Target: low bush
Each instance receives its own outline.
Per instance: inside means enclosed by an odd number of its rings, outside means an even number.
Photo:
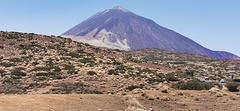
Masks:
[[[108,71],[109,76],[110,75],[114,75],[112,74],[117,75],[118,75],[118,72],[114,70],[112,70],[112,69]]]
[[[142,84],[138,85],[132,85],[126,88],[127,89],[131,91],[134,89],[138,88],[142,89],[144,85],[145,84]]]
[[[64,69],[67,70],[75,70],[75,67],[71,65],[64,65]]]
[[[93,71],[88,71],[87,74],[90,75],[97,75],[97,73]]]
[[[21,62],[23,61],[19,58],[13,58],[8,61],[15,62]]]
[[[5,70],[1,69],[0,70],[0,74],[2,74],[6,72]]]
[[[176,78],[174,73],[170,73],[166,75],[166,80],[169,81],[178,81],[180,79]]]
[[[115,68],[116,73],[117,72],[124,73],[126,72],[126,66],[122,65],[118,66]]]
[[[231,83],[227,83],[226,87],[227,87],[229,91],[234,92],[240,91],[238,90],[239,84],[240,83],[229,82]]]
[[[114,60],[113,65],[121,65],[123,63],[116,61],[115,62]]]
[[[54,68],[54,72],[61,72],[61,68],[57,66],[55,67]]]
[[[160,82],[164,82],[164,79],[160,78],[148,78],[147,80],[149,84],[151,84],[155,82],[160,83]]]
[[[15,64],[3,62],[4,63],[0,63],[1,66],[8,67],[15,66]]]
[[[52,72],[48,72],[46,73],[37,73],[36,76],[47,76],[56,75],[56,73]]]
[[[71,52],[67,55],[72,57],[75,58],[79,58],[81,56],[77,53]]]
[[[84,58],[78,61],[85,64],[88,63],[93,63],[95,62],[91,59],[93,58]]]
[[[67,74],[77,74],[79,72],[74,70],[73,70],[69,70],[68,69]]]
[[[90,90],[88,85],[86,85],[83,83],[60,83],[54,86],[56,87],[60,87],[56,89],[51,89],[51,93],[54,94],[74,94],[72,93],[81,94],[103,94],[102,92],[95,90]]]
[[[240,82],[240,79],[235,79],[232,81],[236,82]]]
[[[35,68],[30,71],[50,71],[50,68],[48,67],[35,67]]]
[[[191,80],[187,82],[186,83],[182,81],[177,83],[178,84],[173,84],[173,85],[172,87],[177,89],[188,90],[208,90],[213,87],[214,87],[214,83],[212,83],[202,82],[196,79],[192,79],[194,80]]]
[[[11,75],[20,76],[26,76],[26,73],[25,73],[20,70],[13,70],[11,73]]]
[[[4,46],[0,46],[0,49],[4,49]]]

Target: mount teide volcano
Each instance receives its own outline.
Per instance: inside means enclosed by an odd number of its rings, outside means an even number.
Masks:
[[[156,48],[168,51],[177,52],[194,53],[206,55],[219,59],[240,59],[240,57],[230,53],[221,51],[213,51],[204,47],[190,39],[178,33],[163,27],[157,24],[153,21],[149,19],[139,16],[125,9],[120,6],[117,6],[112,9],[108,10],[98,13],[86,20],[62,34],[63,37],[67,37],[77,41],[88,43],[92,45],[111,48],[115,49],[128,50],[132,50],[146,48]]]

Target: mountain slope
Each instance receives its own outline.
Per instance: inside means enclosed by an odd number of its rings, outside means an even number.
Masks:
[[[115,49],[128,50],[132,50],[146,48],[156,48],[168,51],[177,52],[195,53],[200,54],[207,55],[219,59],[240,59],[239,57],[233,54],[226,52],[213,51],[204,47],[190,39],[180,34],[156,24],[155,22],[151,20],[137,15],[125,9],[120,6],[117,6],[112,9],[108,10],[98,13],[86,20],[62,34],[63,37],[66,37],[93,45],[111,48]]]
[[[8,32],[0,31],[0,93],[11,94],[42,94],[51,93],[55,94],[88,93],[112,93],[125,92],[137,87],[144,89],[150,89],[155,90],[160,88],[159,84],[172,78],[182,80],[189,76],[187,72],[189,71],[193,72],[195,77],[215,76],[215,79],[224,78],[229,79],[233,73],[237,79],[239,78],[240,68],[240,61],[234,60],[219,60],[206,56],[195,54],[169,52],[158,49],[145,49],[130,51],[124,51],[114,50],[92,46],[88,44],[77,42],[70,39],[59,37],[42,35],[30,33]]]
[[[84,93],[107,93],[123,91],[131,85],[139,84],[143,84],[147,87],[152,87],[151,82],[153,78],[162,82],[164,76],[160,77],[156,76],[175,71],[173,69],[158,65],[153,65],[153,68],[140,65],[130,61],[136,61],[139,59],[134,59],[131,55],[121,52],[93,46],[83,43],[76,42],[66,38],[29,33],[9,32],[0,31],[0,94],[4,93],[5,94],[43,94],[50,93],[57,94]],[[147,76],[151,72],[152,76]],[[155,67],[161,67],[158,69]]]

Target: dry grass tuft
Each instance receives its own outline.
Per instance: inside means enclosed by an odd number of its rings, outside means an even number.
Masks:
[[[141,105],[139,101],[133,96],[129,95],[125,96],[124,96],[123,100],[125,105],[128,107],[127,108],[125,111],[146,111],[142,108],[144,108],[143,105]]]

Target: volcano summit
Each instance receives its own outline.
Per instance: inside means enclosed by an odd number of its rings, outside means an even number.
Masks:
[[[151,20],[137,15],[127,10],[120,6],[117,6],[112,9],[107,10],[100,12],[96,14],[79,24],[62,34],[61,36],[69,38],[81,42],[89,43],[89,44],[97,46],[123,50],[133,50],[147,48],[156,48],[168,51],[177,52],[194,53],[198,54],[207,55],[219,59],[240,59],[240,57],[230,53],[222,51],[213,51],[204,47],[190,39],[180,34],[169,29],[163,27]]]

